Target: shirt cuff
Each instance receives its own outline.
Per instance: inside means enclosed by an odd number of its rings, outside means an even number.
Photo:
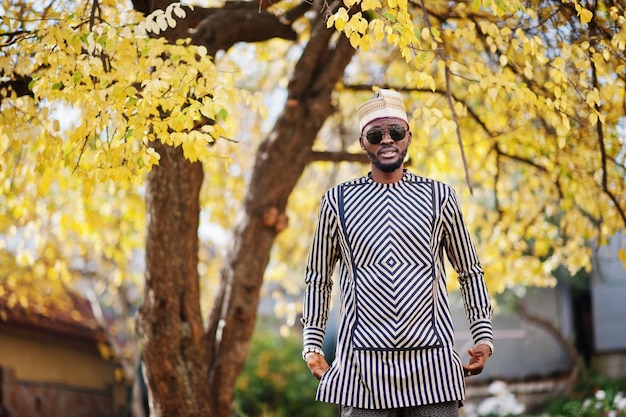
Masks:
[[[318,347],[312,346],[305,346],[302,352],[302,357],[306,362],[306,355],[311,352],[313,352],[321,355],[324,356],[324,353],[322,349]]]
[[[478,340],[475,345],[486,345],[488,346],[490,350],[490,354],[489,356],[493,355],[494,349],[494,345],[492,341],[493,340],[487,339],[480,339],[482,340]]]

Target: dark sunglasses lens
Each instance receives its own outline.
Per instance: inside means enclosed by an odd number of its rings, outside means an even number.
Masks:
[[[366,138],[370,144],[379,144],[381,141],[383,137],[384,133],[382,130],[374,129],[376,130],[371,130],[366,133]]]
[[[370,144],[379,144],[382,140],[386,130],[374,129],[366,132],[366,138]],[[393,127],[387,130],[391,138],[395,141],[401,140],[405,137],[407,132],[405,128],[401,126],[397,127]]]
[[[406,133],[406,129],[402,127],[397,127],[389,129],[389,132],[390,136],[394,141],[398,141],[401,140],[405,137]]]

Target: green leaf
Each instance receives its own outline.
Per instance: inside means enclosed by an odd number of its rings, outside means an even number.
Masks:
[[[54,84],[53,83],[52,90],[58,90],[62,88],[63,87],[63,83],[59,82]]]
[[[391,23],[395,23],[396,21],[396,17],[392,14],[387,12],[385,13],[384,14],[385,18],[389,20]]]

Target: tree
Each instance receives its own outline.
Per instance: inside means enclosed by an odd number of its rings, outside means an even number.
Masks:
[[[149,16],[143,26],[152,30],[147,38],[127,24],[144,21],[126,9],[122,15],[113,2],[89,2],[70,16],[53,8],[16,8],[16,17],[3,20],[2,93],[3,182],[9,181],[5,226],[27,226],[37,213],[30,203],[47,188],[28,190],[29,173],[39,170],[56,184],[55,169],[81,180],[84,195],[89,197],[101,180],[123,188],[151,167],[147,180],[146,286],[141,318],[145,360],[155,415],[228,415],[235,379],[243,366],[256,317],[259,293],[273,244],[286,225],[289,198],[306,167],[313,161],[352,159],[350,146],[340,152],[318,153],[313,151],[323,124],[336,122],[332,138],[319,137],[320,146],[331,146],[340,131],[354,133],[354,107],[378,85],[403,90],[411,107],[414,142],[409,161],[417,171],[451,182],[460,189],[471,224],[477,234],[490,286],[497,291],[512,283],[551,284],[551,270],[564,264],[571,272],[590,267],[591,240],[600,243],[626,225],[625,207],[623,117],[623,7],[618,3],[542,2],[409,2],[368,0],[327,3],[267,3],[227,2],[222,7],[189,9],[170,2],[133,2],[135,9]],[[197,230],[202,167],[198,161],[210,159],[211,143],[223,135],[230,118],[228,108],[237,98],[208,58],[238,42],[262,42],[275,37],[305,44],[291,72],[285,104],[270,133],[261,141],[256,158],[208,322],[204,328],[198,297]],[[43,104],[57,100],[83,106],[83,122],[65,138]],[[123,266],[123,255],[113,260]]]

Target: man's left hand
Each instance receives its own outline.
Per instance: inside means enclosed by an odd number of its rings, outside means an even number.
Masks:
[[[470,356],[470,360],[469,365],[463,365],[464,375],[467,377],[480,374],[484,368],[488,359],[490,355],[490,350],[489,346],[483,344],[479,344],[473,348],[467,349]]]

